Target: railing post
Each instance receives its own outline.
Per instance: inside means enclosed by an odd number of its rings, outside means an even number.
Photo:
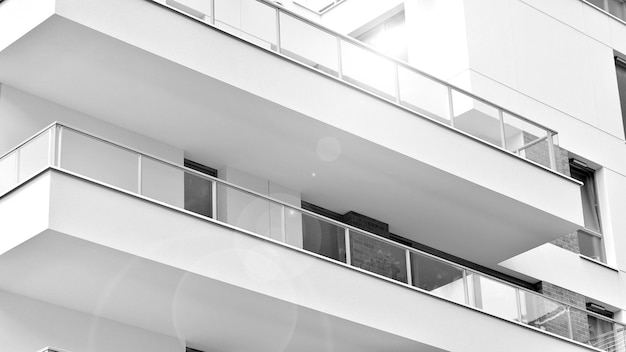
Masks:
[[[398,63],[394,61],[393,63],[394,65],[394,74],[395,94],[395,102],[400,105],[400,91],[399,72],[399,67]]]
[[[337,39],[337,53],[338,73],[338,78],[342,80],[343,80],[343,76],[342,59],[341,39],[340,37],[336,37]]]
[[[571,314],[570,308],[569,306],[565,306],[567,318],[568,320],[568,330],[569,338],[572,339],[573,339],[573,332]]]
[[[215,0],[209,0],[210,2],[211,18],[210,23],[211,25],[215,25]]]
[[[49,142],[48,149],[49,153],[48,160],[48,165],[51,166],[55,166],[56,156],[56,131],[57,127],[58,126],[54,125],[48,130],[49,138]]]
[[[211,195],[212,209],[211,207],[212,213],[212,219],[217,220],[217,182],[212,180],[211,185]]]
[[[58,125],[57,140],[57,144],[56,146],[57,150],[56,155],[56,159],[57,167],[62,168],[62,150],[63,134],[64,128],[62,125]]]
[[[350,233],[349,228],[346,227],[345,229],[344,236],[345,242],[346,260],[346,264],[351,265],[351,257],[350,238]]]
[[[523,324],[522,317],[521,300],[520,296],[520,292],[519,288],[515,288],[516,303],[517,309],[518,321]]]
[[[143,159],[142,154],[138,154],[138,168],[137,179],[138,185],[137,183],[138,194],[142,195],[142,165]]]
[[[453,102],[452,89],[449,85],[447,86],[448,92],[448,98],[449,108],[450,120],[450,124],[453,128],[454,126],[454,111]]]
[[[507,150],[506,141],[506,134],[504,120],[504,114],[502,109],[498,109],[499,114],[500,132],[502,144],[503,149]]]
[[[281,12],[277,7],[276,10],[276,52],[281,53],[281,39],[280,12]]]
[[[463,269],[463,276],[464,294],[465,304],[469,306],[471,306],[469,299],[469,287],[467,277],[467,270]]]
[[[405,249],[406,262],[407,282],[409,285],[413,285],[412,274],[411,258],[410,251],[407,249]]]
[[[287,243],[287,237],[286,218],[286,209],[285,205],[281,204],[281,240],[283,243]]]
[[[16,185],[20,183],[20,156],[21,148],[23,147],[20,147],[15,150],[15,156],[16,154],[15,161],[15,174],[16,180],[15,178],[16,184]]]
[[[553,137],[554,139],[554,133],[550,131],[547,131],[547,139],[549,158],[550,164],[550,168],[555,171],[557,171],[556,162],[556,158],[554,144]]]

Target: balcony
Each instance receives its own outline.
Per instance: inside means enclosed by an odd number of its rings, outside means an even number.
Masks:
[[[68,112],[51,113],[49,108],[32,114],[49,116],[42,126],[56,120],[80,125],[79,112],[183,150],[192,160],[219,168],[227,165],[301,192],[308,201],[339,212],[356,211],[392,224],[392,232],[495,270],[502,261],[580,228],[582,217],[579,184],[549,169],[552,148],[559,155],[553,132],[451,86],[416,71],[402,63],[383,56],[350,39],[335,35],[265,3],[243,1],[254,8],[260,6],[258,21],[267,18],[282,20],[283,30],[293,28],[281,37],[280,54],[271,46],[279,43],[274,39],[253,44],[240,38],[264,37],[252,30],[253,37],[217,13],[231,2],[215,3],[216,28],[206,23],[210,16],[200,21],[149,1],[41,0],[37,12],[18,1],[4,1],[0,10],[0,31],[10,33],[24,22],[32,27],[0,52],[0,82],[75,110],[68,121]],[[311,33],[307,41],[327,43],[332,55],[321,49],[310,54],[301,44],[300,34]],[[380,66],[388,75],[378,78],[354,64],[363,60]],[[472,239],[464,244],[456,240],[459,232]],[[29,18],[11,27],[11,18]],[[259,28],[275,38],[273,30]],[[340,50],[343,62],[334,62]]]
[[[213,261],[233,251],[232,244],[248,240],[234,239],[242,233],[269,242],[269,246],[246,245],[250,253],[242,258],[235,253],[226,260],[236,266],[242,260],[262,260],[257,264],[269,270],[262,256],[269,254],[281,264],[263,275],[295,265],[288,258],[305,253],[314,260],[322,260],[324,267],[319,267],[322,281],[328,271],[338,266],[340,275],[346,275],[345,267],[357,274],[382,280],[391,286],[411,289],[403,304],[428,297],[438,298],[458,314],[457,305],[491,318],[491,324],[503,320],[570,341],[577,341],[575,347],[592,346],[605,351],[623,351],[626,334],[623,326],[600,315],[571,306],[442,259],[238,186],[127,148],[62,124],[53,124],[0,158],[0,201],[1,231],[13,237],[2,242],[0,287],[32,294],[28,287],[44,287],[42,300],[57,286],[63,305],[71,304],[71,295],[65,297],[67,274],[49,272],[53,262],[73,272],[80,263],[96,258],[106,265],[115,267],[133,259],[116,251],[133,253],[142,258],[173,266],[187,265],[187,269],[200,275],[200,262],[190,261],[188,255],[206,256],[203,251],[211,251],[209,270],[214,278],[251,289],[249,278],[233,282],[227,270]],[[146,263],[150,268],[142,271],[140,277],[159,277],[160,265]],[[42,198],[44,206],[50,206],[50,224],[43,224],[34,219],[49,218],[33,198]],[[27,226],[12,224],[24,215],[19,212],[27,212],[32,219]],[[580,335],[581,321],[588,321],[589,334]],[[191,242],[216,241],[210,245],[188,247]],[[43,275],[53,282],[46,284],[30,278]],[[32,261],[32,247],[39,250],[40,259]],[[183,253],[180,241],[188,237],[187,252]],[[30,192],[32,202],[16,199]],[[262,289],[277,294],[274,287],[262,285]],[[299,299],[290,292],[287,299],[297,303]],[[110,257],[120,257],[120,263],[113,265]],[[90,275],[90,264],[86,264],[84,275]],[[95,243],[115,251],[94,248]],[[317,267],[308,259],[306,267]],[[282,286],[291,280],[282,278]],[[168,262],[180,254],[178,261]],[[93,274],[102,275],[101,268]],[[43,236],[31,237],[41,232]]]

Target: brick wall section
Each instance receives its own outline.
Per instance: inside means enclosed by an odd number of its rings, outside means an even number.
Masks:
[[[542,293],[548,297],[551,297],[570,304],[580,309],[580,310],[571,309],[570,312],[571,327],[574,340],[585,343],[589,342],[589,326],[586,313],[586,298],[582,295],[565,289],[547,282],[541,282],[538,286],[539,292]],[[549,331],[561,334],[563,327],[559,322],[554,324],[546,323],[546,330]]]
[[[404,252],[396,247],[370,237],[353,233],[351,235],[351,255],[352,265],[402,282],[407,282],[406,259]],[[343,222],[353,226],[384,237],[389,237],[388,224],[352,211],[343,215]]]
[[[538,163],[546,167],[550,167],[549,154],[547,141],[543,141],[533,146],[530,147],[525,150],[525,157],[530,160]],[[555,145],[555,157],[557,172],[570,177],[569,159],[569,155],[568,151]],[[559,247],[573,252],[579,254],[580,252],[577,233],[571,233],[555,240],[550,243]],[[537,138],[537,137],[524,131],[523,133],[524,144],[529,143]]]

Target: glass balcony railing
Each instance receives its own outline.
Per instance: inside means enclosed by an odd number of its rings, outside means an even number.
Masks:
[[[499,318],[521,324],[609,352],[626,352],[626,326],[603,316],[544,296],[471,269],[289,204],[187,168],[132,150],[79,130],[55,123],[0,157],[0,197],[44,170],[51,168],[76,175],[162,203],[208,220],[220,222],[288,245],[390,281],[455,303],[473,308]]]
[[[372,47],[355,39],[338,34],[283,8],[279,5],[261,0],[152,0],[258,46],[333,77],[419,115],[430,119],[555,171],[557,163],[555,154],[556,132],[511,112],[472,94],[418,70],[404,62],[382,54]]]

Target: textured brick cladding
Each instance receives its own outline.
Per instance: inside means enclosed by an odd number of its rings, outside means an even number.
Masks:
[[[568,303],[581,310],[570,309],[570,317],[572,333],[574,340],[585,343],[589,341],[590,336],[589,331],[589,325],[585,311],[586,309],[586,298],[582,295],[547,282],[541,282],[538,287],[540,293],[542,293],[548,297],[554,298],[566,303]],[[547,329],[548,331],[553,330],[552,332],[562,331],[563,327],[559,325],[550,325]]]

